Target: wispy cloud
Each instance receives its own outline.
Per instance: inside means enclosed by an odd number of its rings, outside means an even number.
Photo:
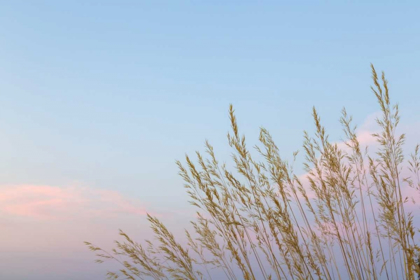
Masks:
[[[81,215],[86,218],[103,217],[101,218],[114,217],[120,214],[142,215],[146,215],[146,208],[139,202],[128,198],[116,191],[95,189],[83,187],[66,187],[33,185],[15,185],[11,186],[0,186],[0,213],[4,215],[19,216],[37,219],[59,219],[66,220],[76,218]]]
[[[3,267],[13,267],[21,264],[23,260],[29,262],[31,269],[41,271],[47,276],[52,275],[58,270],[66,269],[75,264],[79,271],[93,272],[97,267],[92,265],[94,256],[82,242],[90,241],[106,249],[111,248],[113,240],[118,239],[118,229],[122,229],[132,236],[137,236],[140,240],[152,238],[152,233],[145,217],[146,211],[154,216],[162,216],[150,210],[152,206],[144,202],[130,198],[117,191],[107,190],[78,186],[14,185],[0,185],[0,249],[0,259],[4,260]],[[32,256],[37,256],[36,262],[31,261]],[[115,263],[111,262],[107,265],[112,267]]]

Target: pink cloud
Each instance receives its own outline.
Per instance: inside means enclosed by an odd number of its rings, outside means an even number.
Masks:
[[[377,139],[372,135],[375,132],[366,130],[362,130],[357,132],[356,137],[362,149],[367,146],[373,145],[376,144]],[[352,143],[350,141],[346,141],[344,142],[338,142],[334,143],[338,146],[338,148],[349,153],[350,149],[347,145]]]
[[[362,149],[368,146],[376,145],[376,138],[372,134],[378,131],[378,126],[376,120],[380,115],[379,111],[368,116],[360,127],[356,133],[356,137]],[[298,176],[298,178],[307,192],[307,196],[311,199],[315,198],[315,193],[310,189],[308,177],[309,173],[305,173]],[[347,145],[352,143],[349,141],[342,141],[335,143],[339,149],[345,152],[351,152]],[[365,164],[365,168],[369,167],[368,166],[368,162],[366,160]],[[299,198],[303,198],[299,192]]]
[[[28,185],[18,185],[16,186],[4,186],[0,187],[0,213],[4,215],[27,217],[37,219],[74,219],[81,215],[87,218],[104,217],[114,217],[121,214],[142,215],[146,215],[146,209],[133,200],[125,197],[120,193],[115,191],[91,189],[82,187],[62,187],[50,186]]]
[[[361,145],[368,145],[376,143],[376,139],[372,134],[374,133],[370,131],[359,131],[357,135],[357,139]]]
[[[356,136],[360,144],[362,151],[366,147],[377,147],[377,139],[371,134],[379,132],[379,128],[376,119],[380,113],[376,113],[369,116],[360,127],[357,131]],[[415,212],[420,210],[419,201],[420,203],[420,190],[412,188],[406,183],[402,181],[401,189],[403,200],[407,199],[407,203],[403,205],[407,212]],[[418,129],[419,125],[417,122],[413,124],[407,124],[403,126],[402,132],[407,132],[406,136],[410,143],[412,144],[419,139]],[[299,176],[298,177],[306,191],[309,198],[313,199],[316,197],[314,192],[310,188],[308,177],[309,173],[306,173]],[[402,168],[401,178],[406,178],[410,177],[414,180],[413,174],[408,169],[408,163],[404,162]],[[345,141],[335,143],[339,148],[345,152],[351,152],[349,147],[346,145]],[[366,160],[363,167],[367,172],[369,168],[368,161]],[[414,214],[415,224],[418,223],[419,218]],[[373,201],[374,207],[377,207],[377,202]],[[299,193],[299,199],[304,198]],[[405,146],[405,148],[408,152],[409,147]],[[400,133],[401,129],[399,129],[396,134]],[[373,150],[368,153],[372,154]],[[362,188],[366,191],[365,186]]]

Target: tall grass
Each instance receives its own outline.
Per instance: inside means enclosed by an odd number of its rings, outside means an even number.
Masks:
[[[85,241],[90,250],[97,252],[98,262],[111,259],[121,262],[122,268],[116,272],[108,272],[108,280],[123,277],[127,279],[221,279],[213,273],[219,271],[224,279],[415,279],[420,270],[417,262],[420,250],[415,241],[416,228],[413,223],[413,215],[406,210],[407,199],[403,197],[403,188],[419,189],[420,162],[418,145],[409,160],[405,160],[403,154],[404,134],[397,135],[396,129],[400,120],[398,106],[391,104],[387,81],[384,74],[379,78],[372,65],[373,90],[382,114],[377,120],[381,132],[374,134],[377,144],[377,153],[371,153],[361,145],[351,118],[344,108],[340,120],[346,138],[345,147],[330,142],[315,107],[312,112],[316,131],[312,137],[305,131],[303,147],[305,157],[306,183],[293,172],[293,166],[279,156],[279,150],[268,131],[261,127],[259,138],[262,146],[255,148],[265,161],[256,163],[247,147],[244,136],[240,136],[234,111],[231,104],[229,113],[232,130],[228,135],[229,144],[234,150],[233,159],[237,170],[230,172],[225,165],[219,163],[210,144],[206,142],[207,160],[198,151],[196,163],[187,155],[185,166],[178,161],[179,173],[184,180],[191,204],[197,207],[197,220],[191,222],[194,229],[193,234],[186,230],[187,244],[180,244],[166,227],[156,217],[146,216],[156,237],[154,242],[148,241],[143,245],[137,243],[120,230],[124,242],[116,241],[116,248],[110,253]],[[408,178],[402,178],[402,168],[407,168],[413,175]]]

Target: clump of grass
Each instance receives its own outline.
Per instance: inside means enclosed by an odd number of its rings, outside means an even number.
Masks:
[[[341,148],[335,143],[330,142],[316,110],[312,112],[316,130],[315,135],[311,136],[305,132],[303,147],[306,159],[305,163],[307,186],[293,171],[292,165],[280,157],[279,150],[268,131],[262,127],[259,139],[262,145],[255,147],[265,162],[256,162],[247,148],[244,136],[240,136],[234,111],[231,104],[229,113],[232,131],[228,136],[229,145],[234,149],[233,159],[236,166],[236,175],[218,162],[212,146],[206,141],[207,160],[197,151],[197,163],[186,156],[186,166],[177,161],[179,172],[185,182],[185,187],[191,199],[190,203],[198,208],[197,220],[192,222],[194,235],[186,230],[187,244],[180,244],[166,227],[155,217],[147,216],[156,239],[154,243],[146,240],[145,246],[135,242],[122,231],[123,243],[116,241],[116,248],[110,253],[85,241],[91,251],[98,251],[98,262],[108,259],[115,259],[124,267],[117,272],[108,272],[108,279],[117,279],[123,275],[128,279],[221,279],[211,273],[217,270],[223,274],[225,279],[406,279],[415,279],[415,275],[420,273],[418,262],[420,250],[415,241],[416,228],[413,223],[413,215],[406,210],[402,189],[408,187],[419,189],[420,168],[419,145],[406,163],[403,154],[404,134],[397,135],[396,129],[400,120],[398,106],[391,104],[387,81],[384,74],[379,78],[372,65],[373,91],[381,110],[381,115],[377,120],[381,130],[373,136],[377,139],[378,148],[375,155],[371,155],[359,142],[352,120],[344,108],[340,121],[347,139],[345,148]],[[401,171],[406,165],[414,176],[402,179]]]

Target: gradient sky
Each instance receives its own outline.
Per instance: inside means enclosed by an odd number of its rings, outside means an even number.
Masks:
[[[119,227],[138,241],[152,237],[145,216],[146,211],[158,215],[174,233],[180,233],[193,215],[175,163],[197,150],[204,151],[204,140],[208,139],[221,159],[229,161],[231,152],[226,137],[229,127],[228,109],[230,103],[234,104],[240,129],[247,136],[249,148],[257,143],[259,127],[264,126],[271,132],[285,158],[291,158],[292,152],[301,149],[304,130],[313,131],[311,108],[316,106],[333,141],[339,141],[343,135],[338,121],[343,105],[354,116],[355,122],[368,130],[378,107],[371,91],[370,62],[380,71],[384,70],[390,83],[391,98],[400,104],[403,127],[408,129],[408,149],[419,141],[420,67],[420,3],[415,1],[298,1],[30,1],[8,0],[0,3],[0,279],[26,279],[103,279],[106,270],[115,266],[93,264],[94,255],[81,243],[86,240],[107,248],[118,235]],[[295,167],[299,174],[303,172],[300,166]]]

